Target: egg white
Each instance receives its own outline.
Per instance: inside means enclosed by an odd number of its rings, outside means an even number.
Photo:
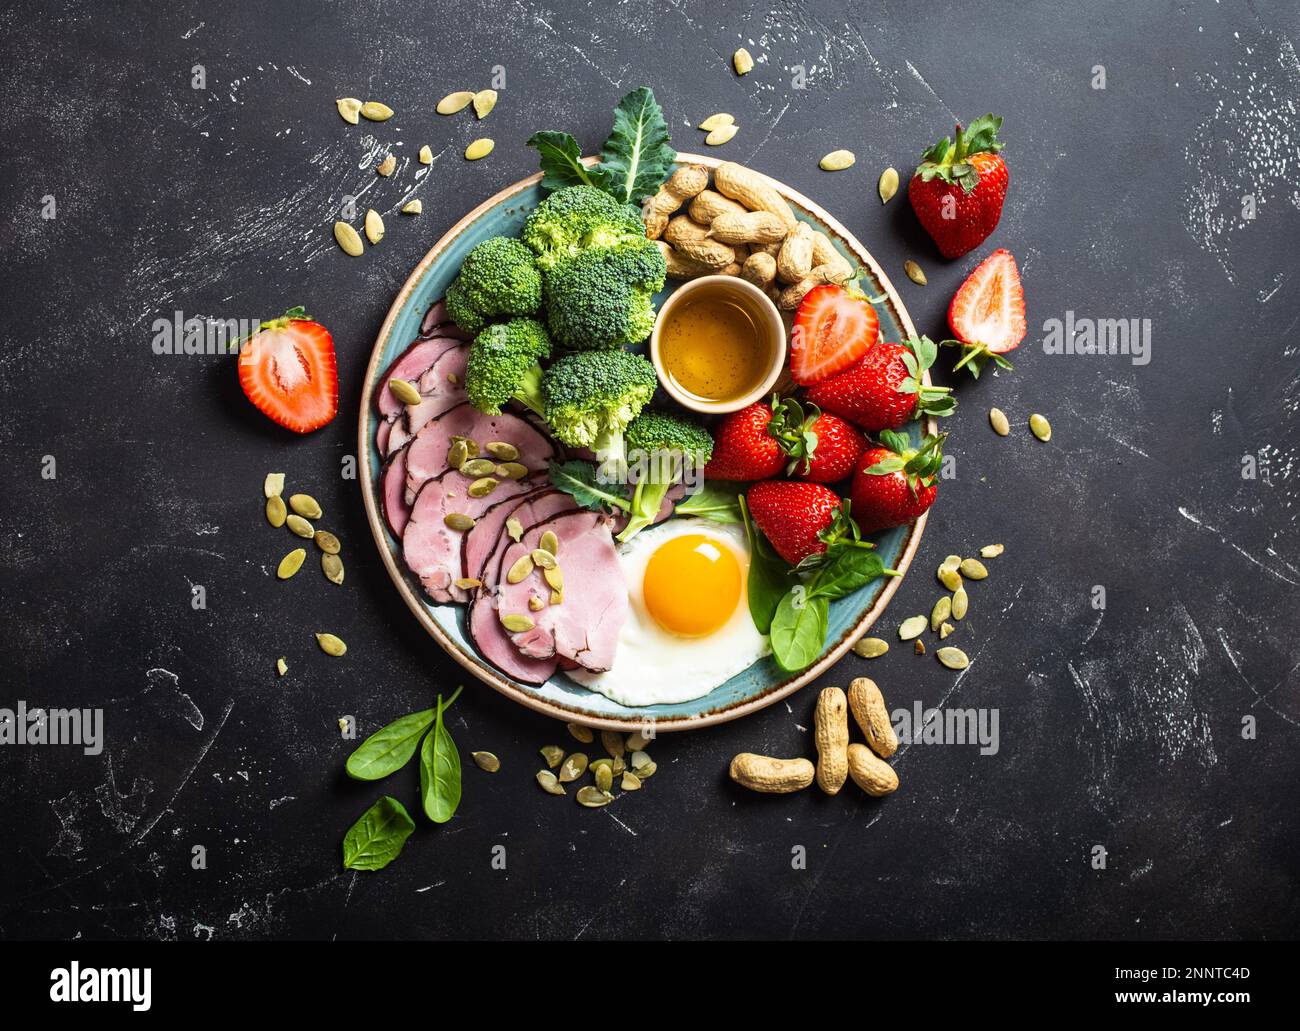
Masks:
[[[573,680],[624,705],[637,706],[682,702],[701,697],[770,652],[769,639],[756,630],[748,608],[746,588],[749,568],[749,549],[743,526],[693,519],[673,519],[642,531],[619,550],[619,560],[628,586],[629,612],[621,631],[613,669],[596,675],[579,669],[568,673]],[[699,533],[734,554],[741,569],[741,585],[737,605],[727,622],[707,637],[690,638],[676,636],[663,629],[648,611],[643,594],[643,581],[647,563],[658,548],[673,537]],[[690,593],[692,585],[685,582],[680,589]]]

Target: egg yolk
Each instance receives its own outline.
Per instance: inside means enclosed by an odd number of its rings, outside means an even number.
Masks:
[[[742,581],[740,565],[732,551],[720,542],[700,534],[687,534],[666,541],[651,556],[646,567],[643,582],[643,596],[650,615],[664,630],[682,637],[701,637],[712,633],[725,624],[735,610],[740,599]]]

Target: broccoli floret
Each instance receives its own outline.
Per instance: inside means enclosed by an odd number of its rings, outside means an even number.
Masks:
[[[545,269],[586,249],[615,247],[635,239],[645,239],[645,228],[640,211],[635,207],[621,203],[609,194],[590,186],[580,185],[556,191],[543,200],[527,219],[523,233],[523,241],[537,253],[537,265]]]
[[[465,378],[465,388],[469,401],[477,410],[496,415],[509,400],[517,400],[541,415],[544,409],[541,387],[542,372],[539,361],[550,356],[551,342],[544,326],[534,319],[523,317],[492,325],[479,334],[470,347]]]
[[[619,535],[619,541],[628,541],[642,529],[653,523],[669,488],[682,480],[687,466],[700,471],[712,455],[713,441],[708,431],[701,426],[662,412],[645,410],[626,427],[625,438],[627,455],[637,466],[639,473],[632,500],[629,523]]]
[[[642,356],[621,350],[579,352],[561,357],[544,373],[542,385],[545,402],[545,417],[557,438],[573,446],[590,448],[598,454],[602,482],[623,482],[627,476],[623,432],[656,391],[657,379],[653,366]]]
[[[446,298],[449,316],[466,332],[478,333],[492,317],[524,316],[536,314],[541,302],[541,278],[532,253],[520,240],[508,237],[493,237],[479,244],[470,251],[462,265],[459,276],[449,289]]]
[[[587,250],[559,263],[544,274],[544,294],[549,327],[556,341],[571,350],[609,349],[640,343],[650,335],[655,321],[654,294],[663,287],[666,275],[665,259],[655,243],[643,237],[613,249]]]

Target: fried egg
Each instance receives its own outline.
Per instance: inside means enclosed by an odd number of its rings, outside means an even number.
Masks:
[[[769,640],[755,629],[747,603],[749,549],[743,527],[697,519],[673,519],[642,531],[619,550],[619,560],[628,586],[630,611],[621,630],[614,667],[600,675],[577,670],[569,674],[575,681],[622,704],[632,706],[682,702],[701,697],[770,652]]]

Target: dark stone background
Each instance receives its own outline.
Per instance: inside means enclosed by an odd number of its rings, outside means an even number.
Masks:
[[[100,757],[44,747],[0,751],[0,933],[9,938],[516,937],[1294,937],[1300,924],[1295,790],[1300,752],[1297,291],[1300,12],[1287,0],[1162,3],[651,3],[103,4],[8,4],[0,17],[3,339],[0,345],[4,705],[105,706],[108,744]],[[681,150],[702,148],[694,123],[718,109],[734,113],[742,130],[719,154],[754,165],[821,201],[875,252],[926,332],[943,335],[946,299],[982,253],[1004,245],[1021,261],[1032,329],[1011,373],[963,384],[949,448],[959,461],[881,631],[935,601],[931,571],[945,553],[1006,542],[956,639],[975,659],[962,677],[899,647],[869,667],[892,704],[996,707],[1001,751],[911,745],[897,760],[903,788],[890,799],[750,796],[725,780],[733,752],[808,753],[813,689],[738,723],[658,742],[659,776],[600,813],[539,793],[537,746],[566,739],[561,727],[471,683],[450,721],[462,751],[493,749],[505,766],[494,778],[469,768],[460,813],[441,829],[422,823],[400,860],[378,876],[340,870],[339,839],[380,788],[346,781],[336,718],[353,713],[366,733],[464,679],[404,609],[377,559],[355,481],[340,479],[341,461],[354,450],[360,377],[395,290],[428,247],[473,204],[537,167],[523,141],[536,128],[565,128],[594,148],[620,95],[642,82],[655,87]],[[342,410],[332,427],[302,440],[278,431],[242,401],[229,358],[154,356],[151,325],[156,316],[266,317],[300,302],[333,330],[340,358]],[[978,254],[942,263],[901,196],[883,209],[873,194],[883,166],[908,170],[931,140],[988,109],[1003,114],[1012,185],[1001,227]],[[321,499],[345,546],[346,587],[311,574],[282,586],[272,572],[287,543],[261,520],[261,478],[275,468]],[[1154,361],[1044,355],[1041,324],[1065,314],[1153,320]],[[343,257],[329,235],[339,198],[372,183],[365,199],[388,213],[414,188],[426,211],[415,221],[392,214],[386,239],[359,261]],[[480,164],[458,156],[480,126],[432,113],[446,91],[486,86],[493,64],[508,72],[499,106],[482,128],[498,148]],[[347,127],[333,110],[338,95],[383,99],[399,112],[388,124]],[[373,181],[368,137],[407,159],[393,180]],[[327,627],[350,642],[343,662],[319,654],[310,633]],[[858,153],[853,170],[828,176],[815,161],[838,146]],[[1045,447],[1022,428],[1032,410],[1049,415],[1056,435]],[[743,41],[760,61],[751,76],[733,76],[728,56]],[[1009,412],[1017,430],[1000,440],[985,421],[992,403]],[[416,810],[413,768],[383,786]],[[440,157],[417,188],[414,152],[427,142]],[[824,680],[841,685],[867,665],[851,657]],[[907,256],[929,271],[925,289],[900,274]],[[490,868],[492,846],[507,846],[508,870]],[[193,64],[206,66],[207,90],[189,87]],[[191,585],[206,587],[207,610],[191,609]],[[207,848],[208,869],[190,869],[192,846]],[[789,88],[795,64],[808,69],[807,90]],[[1257,197],[1258,218],[1241,219],[1242,195]],[[1093,584],[1107,588],[1105,612],[1090,607]],[[807,847],[807,870],[791,869],[793,846]],[[43,196],[56,197],[57,219],[39,217]],[[57,480],[40,477],[45,454],[57,458]],[[1089,866],[1094,845],[1108,850],[1106,870]],[[1109,88],[1089,88],[1099,63]]]

